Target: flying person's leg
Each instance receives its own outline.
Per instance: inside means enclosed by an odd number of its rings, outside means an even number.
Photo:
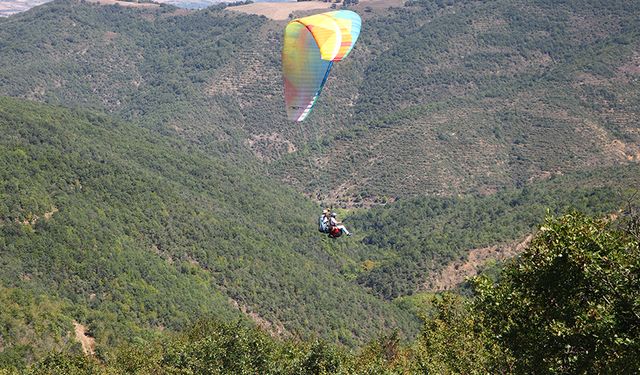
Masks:
[[[342,232],[348,236],[352,235],[351,234],[346,228],[344,225],[337,225],[336,227],[342,231]]]

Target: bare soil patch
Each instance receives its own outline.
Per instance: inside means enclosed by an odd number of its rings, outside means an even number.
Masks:
[[[268,3],[255,3],[239,6],[228,7],[227,10],[240,12],[250,14],[261,15],[274,20],[288,20],[290,14],[294,13],[297,18],[299,15],[295,13],[302,13],[317,10],[330,10],[333,2],[315,1],[304,1],[302,2]],[[360,3],[349,8],[359,13],[363,16],[362,12],[373,10],[378,10],[378,11],[392,7],[400,7],[404,5],[404,0],[361,0]],[[341,4],[337,3],[337,9],[340,9]]]
[[[74,326],[75,330],[75,336],[77,341],[81,343],[83,350],[84,354],[93,356],[95,353],[95,339],[87,334],[87,327],[83,325],[76,321],[73,321]]]
[[[43,214],[45,220],[50,220],[57,211],[58,213],[58,208],[54,207],[50,210],[52,211],[45,212],[44,215]]]
[[[260,328],[267,332],[273,337],[286,337],[290,335],[281,322],[275,321],[276,322],[271,322],[256,313],[251,311],[246,305],[242,304],[235,300],[230,298],[229,300],[232,305],[237,309],[254,321]]]
[[[467,277],[475,276],[479,273],[489,260],[502,260],[516,256],[525,250],[533,238],[533,235],[527,235],[523,240],[505,245],[498,245],[470,250],[466,260],[462,261],[457,261],[450,264],[438,274],[431,276],[419,289],[436,292],[449,290],[464,282]]]

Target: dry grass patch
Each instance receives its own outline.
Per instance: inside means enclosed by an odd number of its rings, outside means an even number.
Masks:
[[[318,1],[309,1],[305,2],[283,3],[255,3],[239,6],[229,7],[228,10],[250,14],[261,15],[274,20],[288,20],[290,14],[296,12],[302,12],[320,9],[330,9],[331,3],[327,3]]]

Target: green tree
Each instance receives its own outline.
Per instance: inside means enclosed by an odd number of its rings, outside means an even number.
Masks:
[[[467,374],[506,373],[513,360],[508,358],[479,320],[478,316],[474,314],[468,301],[457,295],[448,293],[433,302],[435,311],[433,316],[425,319],[425,325],[415,345],[416,361],[415,365],[420,373],[449,374]]]
[[[486,278],[478,278],[474,282],[478,296],[475,305],[484,324],[491,329],[499,342],[517,358],[516,371],[520,373],[637,373],[640,369],[640,255],[637,239],[625,231],[614,228],[607,220],[590,218],[576,212],[556,218],[548,218],[529,248],[518,261],[505,269],[499,282],[494,284]]]

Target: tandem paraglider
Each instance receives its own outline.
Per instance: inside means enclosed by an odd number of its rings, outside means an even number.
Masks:
[[[334,62],[342,61],[351,51],[358,38],[361,28],[361,18],[356,12],[345,10],[339,10],[296,19],[288,23],[285,29],[282,55],[285,101],[287,117],[290,121],[301,122],[307,118],[320,94],[326,82]],[[331,238],[338,238],[344,234],[350,237],[351,233],[337,219],[337,214],[326,208],[318,219],[318,228],[320,232],[325,233]]]
[[[351,234],[341,222],[337,220],[337,214],[328,209],[324,209],[322,214],[318,220],[318,228],[320,232],[325,233],[331,238],[337,238],[345,234],[348,236],[351,236]]]

